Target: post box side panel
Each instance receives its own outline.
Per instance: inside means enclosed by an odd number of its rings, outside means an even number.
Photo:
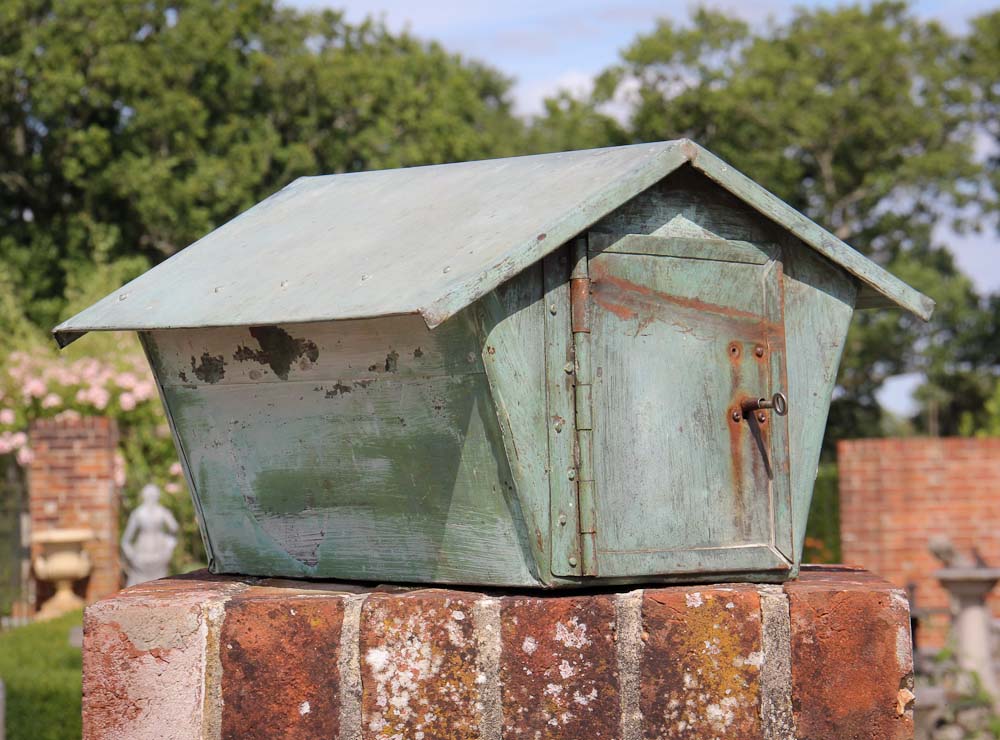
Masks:
[[[793,508],[794,555],[796,563],[800,560],[828,412],[857,292],[855,280],[792,236],[785,238],[784,282],[789,414],[789,438],[794,444],[790,474]]]
[[[218,572],[370,580],[527,585],[538,583],[481,357],[474,324],[464,312],[431,333],[418,316],[268,327],[157,331],[147,334],[147,342],[205,524]]]
[[[542,265],[539,261],[481,299],[474,310],[481,337],[481,353],[518,498],[524,517],[532,554],[539,573],[547,579],[550,557],[548,447],[546,420],[545,311],[542,283]]]

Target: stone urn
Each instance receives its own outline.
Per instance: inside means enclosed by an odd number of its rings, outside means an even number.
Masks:
[[[55,594],[42,605],[36,617],[39,620],[49,620],[83,607],[84,601],[73,592],[73,583],[89,574],[92,566],[89,556],[84,548],[85,544],[94,538],[94,532],[89,529],[55,529],[39,532],[32,537],[32,542],[39,546],[40,551],[33,561],[34,572],[40,580],[52,582],[55,586]]]

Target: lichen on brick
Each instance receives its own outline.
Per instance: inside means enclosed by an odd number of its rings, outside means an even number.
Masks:
[[[644,652],[642,676],[642,709],[648,723],[664,738],[701,737],[695,733],[707,731],[720,737],[752,737],[759,733],[759,677],[762,661],[760,609],[758,595],[752,589],[716,589],[697,591],[658,590],[647,592],[643,610],[645,632],[648,636]]]
[[[372,740],[418,740],[463,738],[475,735],[476,719],[468,710],[478,699],[475,639],[472,630],[472,620],[466,618],[474,604],[430,594],[408,598],[373,598],[366,604],[362,618],[363,736]]]

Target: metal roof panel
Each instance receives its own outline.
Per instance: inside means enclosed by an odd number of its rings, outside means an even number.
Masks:
[[[883,297],[927,319],[934,304],[692,141],[678,141],[381,171],[301,178],[54,329],[57,341],[64,346],[87,331],[281,324],[420,313],[430,327],[436,326],[688,161],[710,178],[838,264]]]

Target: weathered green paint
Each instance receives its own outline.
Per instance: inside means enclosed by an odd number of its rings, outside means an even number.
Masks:
[[[138,328],[152,364],[195,504],[212,571],[281,576],[511,586],[572,587],[652,581],[782,580],[796,575],[825,421],[853,309],[892,301],[926,318],[933,304],[694,144],[682,142],[299,182],[57,330],[61,343],[94,328]],[[742,401],[781,392],[789,398],[789,416],[736,414]]]
[[[538,263],[486,296],[477,304],[476,314],[480,321],[481,355],[503,437],[504,448],[520,501],[532,557],[540,572],[547,571],[550,558],[548,444],[546,418],[546,379],[542,264]]]

